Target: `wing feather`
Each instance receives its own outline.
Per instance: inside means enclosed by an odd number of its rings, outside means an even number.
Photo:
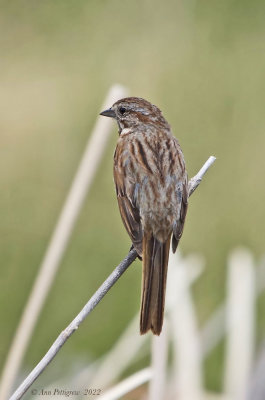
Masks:
[[[123,168],[120,168],[117,159],[117,148],[116,150],[114,160],[114,178],[118,203],[119,208],[122,220],[135,248],[140,256],[142,256],[142,230],[140,214],[139,208],[137,202],[137,198],[138,188],[139,184],[135,182],[131,175],[125,175],[127,169]]]
[[[177,191],[178,207],[179,208],[178,213],[178,219],[174,221],[173,226],[172,245],[172,249],[173,253],[175,253],[180,239],[182,235],[188,206],[188,179],[183,156],[179,158],[179,154],[182,153],[177,140],[174,138],[175,145],[178,150],[178,168],[179,168],[177,180],[178,182],[176,190]]]

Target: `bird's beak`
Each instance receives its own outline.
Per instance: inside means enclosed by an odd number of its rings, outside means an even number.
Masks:
[[[100,113],[100,115],[108,117],[115,118],[116,116],[115,112],[110,108],[111,109],[108,109]]]

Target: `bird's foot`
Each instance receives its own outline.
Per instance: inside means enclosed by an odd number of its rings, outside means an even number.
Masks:
[[[135,249],[134,245],[132,244],[129,251],[133,250],[134,249]],[[140,256],[138,255],[140,254],[137,254],[137,258],[142,261],[142,257]]]

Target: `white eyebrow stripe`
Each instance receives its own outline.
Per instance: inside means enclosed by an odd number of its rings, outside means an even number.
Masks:
[[[136,107],[138,108],[135,108],[135,111],[141,112],[143,115],[149,115],[150,114],[149,111],[148,111],[145,109],[140,107]]]

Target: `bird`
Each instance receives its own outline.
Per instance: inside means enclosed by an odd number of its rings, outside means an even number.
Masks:
[[[115,119],[118,125],[119,136],[114,155],[114,163],[113,172],[117,198],[120,214],[126,230],[139,257],[142,261],[142,279],[140,325],[140,334],[146,334],[149,330],[156,335],[160,335],[163,324],[168,263],[171,239],[172,237],[172,251],[175,252],[182,234],[188,205],[188,178],[183,154],[178,141],[173,135],[170,127],[159,108],[143,98],[137,97],[127,97],[116,101],[109,109],[102,111],[100,115]]]

